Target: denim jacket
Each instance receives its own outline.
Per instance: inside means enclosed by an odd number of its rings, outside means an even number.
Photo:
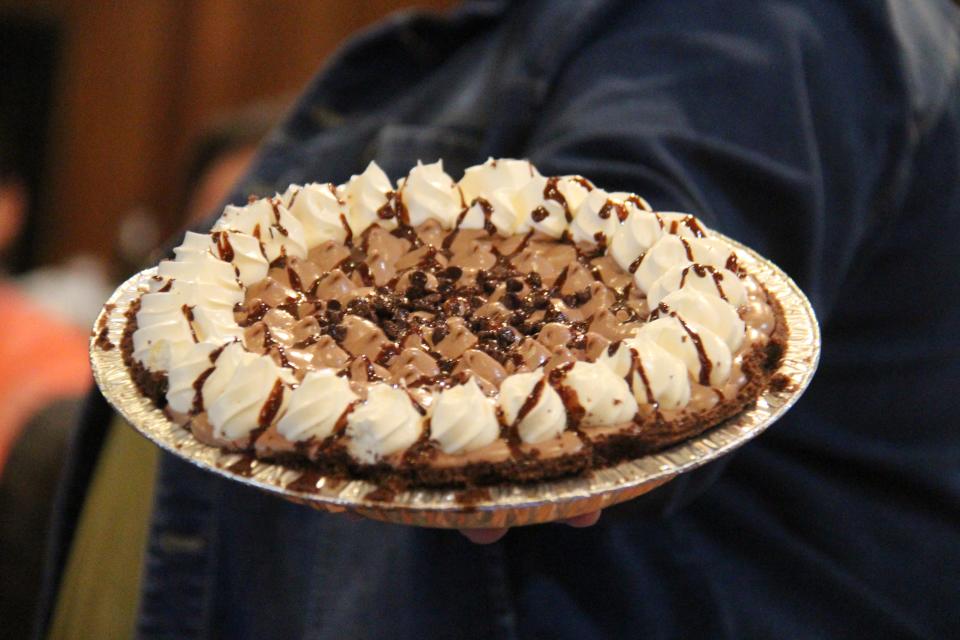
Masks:
[[[137,632],[145,638],[701,638],[944,637],[960,632],[960,440],[957,436],[960,307],[955,246],[960,234],[960,124],[958,14],[949,2],[784,0],[751,3],[695,0],[471,1],[446,16],[400,14],[355,38],[317,76],[283,126],[271,136],[233,200],[284,189],[290,182],[343,181],[374,159],[396,180],[416,162],[441,159],[451,176],[489,156],[529,157],[545,174],[584,174],[606,189],[638,191],[659,209],[688,211],[777,261],[808,293],[822,322],[824,346],[819,374],[801,402],[768,433],[727,459],[604,514],[598,526],[583,531],[551,524],[514,530],[500,544],[476,547],[454,532],[345,521],[227,482],[166,455],[160,466]],[[65,548],[102,418],[102,405],[93,405],[83,430],[61,507],[60,547]]]

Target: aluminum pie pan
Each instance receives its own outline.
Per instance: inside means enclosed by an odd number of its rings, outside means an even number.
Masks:
[[[331,512],[352,512],[368,518],[408,525],[443,528],[481,528],[521,526],[569,518],[630,500],[736,449],[766,430],[799,399],[814,375],[820,357],[821,336],[815,314],[803,292],[779,267],[750,249],[714,231],[711,235],[725,241],[736,252],[739,263],[782,303],[788,334],[779,373],[785,384],[763,392],[752,407],[693,438],[659,452],[591,472],[585,476],[521,485],[495,485],[481,492],[446,489],[413,489],[377,498],[377,486],[366,481],[318,477],[308,491],[289,486],[304,475],[303,470],[257,460],[248,463],[248,455],[226,452],[195,440],[188,430],[169,420],[149,399],[141,395],[125,366],[119,346],[126,321],[125,314],[131,302],[144,293],[157,268],[144,270],[128,279],[112,295],[99,314],[90,343],[90,355],[95,381],[107,400],[135,430],[166,451],[205,470],[298,503]],[[106,341],[115,346],[105,349]]]

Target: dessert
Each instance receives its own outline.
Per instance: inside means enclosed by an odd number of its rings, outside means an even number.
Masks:
[[[203,443],[328,475],[368,479],[387,486],[470,486],[507,482],[530,482],[577,474],[668,447],[712,427],[748,407],[773,380],[787,333],[779,303],[739,265],[735,253],[691,215],[655,211],[638,195],[606,192],[580,176],[544,177],[526,160],[494,159],[468,169],[457,183],[437,163],[417,166],[395,186],[374,163],[344,184],[292,185],[284,194],[227,207],[209,234],[188,233],[172,260],[161,262],[147,292],[131,305],[120,350],[139,390]]]

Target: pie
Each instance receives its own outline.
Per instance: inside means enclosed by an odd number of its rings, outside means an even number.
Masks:
[[[655,211],[637,194],[607,192],[580,176],[545,177],[526,160],[490,159],[455,182],[438,163],[416,166],[395,186],[374,162],[344,184],[292,185],[285,193],[226,208],[208,234],[187,233],[173,260],[160,262],[147,291],[130,305],[121,350],[138,389],[197,439],[212,446],[327,475],[370,480],[386,487],[455,487],[532,482],[584,473],[668,447],[696,435],[745,410],[775,379],[787,333],[780,303],[738,262],[736,252],[692,215]]]

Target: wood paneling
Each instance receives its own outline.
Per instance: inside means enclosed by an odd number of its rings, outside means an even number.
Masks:
[[[63,54],[54,122],[49,216],[46,222],[47,258],[57,258],[84,251],[110,257],[118,220],[134,206],[162,213],[175,205],[189,147],[198,131],[215,115],[255,100],[298,92],[340,42],[352,32],[397,9],[413,6],[442,10],[456,3],[452,0],[420,2],[378,0],[334,1],[206,0],[202,1],[134,0],[124,2],[73,0],[44,3],[48,13],[55,14],[64,26]]]

